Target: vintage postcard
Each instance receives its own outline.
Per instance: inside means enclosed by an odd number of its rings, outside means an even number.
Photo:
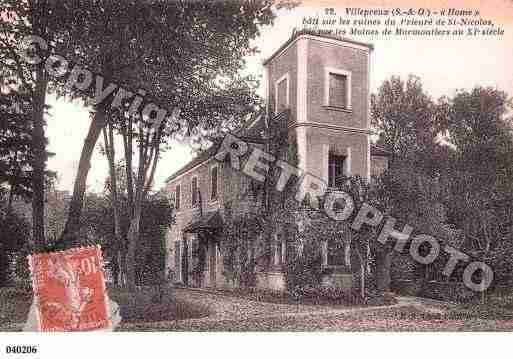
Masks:
[[[0,0],[0,332],[39,331],[206,332],[333,332],[431,332],[509,332],[513,330],[513,3],[509,0],[278,0],[180,1],[86,0],[80,1]],[[17,346],[7,347],[7,354],[18,354]],[[126,341],[125,351],[138,341]]]

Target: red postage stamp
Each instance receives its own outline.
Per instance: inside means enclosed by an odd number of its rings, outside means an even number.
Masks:
[[[110,328],[108,301],[106,293],[102,254],[100,246],[73,249],[61,252],[38,254],[29,257],[29,262],[37,311],[37,320],[40,331],[86,331]]]

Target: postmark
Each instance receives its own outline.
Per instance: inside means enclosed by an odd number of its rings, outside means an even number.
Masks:
[[[87,331],[112,328],[112,324],[109,318],[109,303],[106,292],[102,253],[99,246],[91,246],[59,252],[29,255],[29,264],[32,277],[38,330],[43,331]]]

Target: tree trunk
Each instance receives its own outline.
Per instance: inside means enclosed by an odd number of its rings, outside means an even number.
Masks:
[[[46,99],[47,82],[46,73],[43,68],[39,68],[36,73],[36,85],[33,97],[33,110],[32,114],[33,128],[32,145],[34,153],[34,158],[32,164],[33,170],[32,189],[33,187],[32,210],[32,220],[33,238],[36,249],[42,249],[45,245],[44,211],[45,189],[45,170],[47,157],[46,148],[46,144],[44,128],[44,107]]]
[[[3,220],[5,221],[13,211],[13,206],[14,194],[15,186],[11,184],[9,192],[8,200],[6,210],[5,216]]]
[[[390,284],[391,280],[390,275],[390,270],[393,252],[387,252],[382,250],[378,252],[376,258],[376,271],[377,287],[378,291],[383,292],[390,292]]]
[[[59,248],[68,248],[73,246],[79,244],[80,219],[83,206],[87,178],[90,167],[90,162],[97,142],[101,132],[105,124],[105,110],[102,106],[98,106],[95,113],[94,118],[91,122],[88,134],[84,142],[78,169],[75,181],[73,195],[69,207],[68,216],[65,227],[58,244]]]
[[[119,285],[124,285],[123,277],[125,268],[123,267],[121,257],[122,259],[122,255],[124,244],[124,239],[121,230],[121,226],[120,221],[119,214],[118,210],[115,210],[114,218],[115,226],[115,236],[117,244],[117,250],[115,254],[117,258],[118,272],[118,276],[117,280]]]
[[[365,297],[365,271],[367,263],[366,259],[365,261],[362,254],[357,244],[355,248],[359,261],[359,267],[360,291],[360,295],[363,300]]]
[[[117,250],[115,255],[117,259],[118,274],[121,278],[122,270],[121,263],[119,260],[121,250],[124,245],[124,240],[121,227],[120,213],[121,213],[118,193],[117,180],[117,174],[115,166],[115,151],[114,138],[112,124],[108,124],[108,130],[104,127],[103,131],[105,148],[109,165],[109,171],[111,182],[111,199],[113,210],[115,239],[117,244]],[[121,282],[120,278],[116,278],[117,282]]]
[[[130,226],[128,231],[127,238],[128,245],[126,258],[127,280],[127,284],[130,289],[134,289],[136,285],[136,266],[135,255],[140,234],[140,226],[143,202],[146,197],[152,182],[158,160],[159,152],[160,139],[159,135],[151,141],[149,132],[145,136],[143,124],[139,122],[139,133],[141,140],[139,143],[139,160],[137,177],[133,207],[131,214]],[[147,180],[148,169],[150,172],[149,179]]]
[[[134,289],[136,285],[136,265],[135,256],[140,230],[140,223],[142,211],[142,201],[138,203],[135,203],[135,207],[134,214],[130,222],[130,226],[127,234],[128,246],[126,260],[126,265],[127,285],[129,289]]]
[[[126,276],[127,271],[126,260],[126,251],[125,246],[126,242],[124,243],[123,244],[123,248],[119,249],[118,254],[117,252],[118,257],[119,269],[119,285],[123,287],[127,286],[127,280]]]
[[[365,266],[363,262],[361,263],[360,264],[360,287],[361,285],[360,294],[362,299],[366,298],[365,297]]]
[[[118,257],[118,252],[116,251],[113,256],[111,261],[112,273],[112,277],[114,285],[114,286],[118,287],[120,285],[120,281],[119,280],[120,276],[119,272],[120,268]]]

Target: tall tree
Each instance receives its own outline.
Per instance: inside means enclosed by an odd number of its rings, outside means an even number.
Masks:
[[[141,218],[141,239],[137,244],[137,250],[138,254],[135,265],[136,277],[136,282],[140,284],[149,280],[158,279],[164,268],[165,244],[165,234],[174,220],[173,208],[167,199],[159,192],[148,196],[143,204],[143,214]],[[116,285],[123,285],[124,281],[120,281],[119,268],[119,244],[114,232],[113,202],[112,204],[110,177],[106,181],[104,192],[98,194],[92,193],[87,193],[82,218],[82,235],[87,236],[102,245],[106,262],[111,271],[113,280]],[[130,225],[130,212],[127,202],[126,190],[118,199],[121,204],[120,209],[120,220],[124,237]],[[121,189],[124,181],[123,174],[124,170],[123,166],[117,166],[115,170],[119,173]]]
[[[271,23],[273,17],[271,9],[272,1],[258,1],[245,3],[233,2],[210,3],[206,2],[177,2],[99,1],[89,6],[79,6],[74,2],[65,3],[66,10],[73,14],[67,37],[56,45],[59,49],[71,48],[80,53],[82,58],[78,63],[104,77],[104,84],[115,83],[133,91],[140,90],[147,95],[146,100],[181,108],[187,127],[192,128],[211,119],[218,119],[217,110],[224,107],[222,100],[209,95],[215,79],[231,78],[243,65],[243,57],[253,51],[248,42],[259,34],[259,25]],[[76,242],[86,181],[93,149],[107,120],[106,115],[109,108],[104,103],[93,105],[91,125],[81,155],[68,220],[62,236],[63,244]],[[218,99],[216,107],[211,105]]]
[[[374,130],[379,137],[377,142],[389,150],[393,154],[392,163],[395,158],[408,159],[419,165],[428,167],[430,163],[437,157],[437,137],[442,129],[438,107],[424,90],[420,78],[411,74],[406,81],[394,76],[384,81],[377,93],[371,95],[371,121]]]
[[[82,26],[74,25],[75,30],[84,36],[84,53],[96,54],[86,58],[85,65],[103,75],[106,80],[149,94],[146,98],[147,102],[165,103],[180,109],[180,118],[185,134],[201,138],[205,134],[217,131],[254,110],[258,100],[255,94],[256,82],[250,77],[241,77],[238,72],[244,67],[244,57],[255,52],[249,42],[259,34],[260,25],[272,23],[273,18],[272,1],[206,3],[208,2],[154,2],[146,3],[124,1],[118,4],[114,2],[100,2],[100,18],[109,20],[105,25],[97,18],[86,20],[91,16],[87,12],[78,17],[78,22],[83,21]],[[126,107],[114,110],[106,106],[96,105],[89,133],[82,154],[68,220],[62,239],[64,243],[74,243],[77,230],[90,157],[99,135],[107,122],[111,122],[123,136],[124,152],[128,186],[127,190],[132,209],[127,260],[133,264],[138,236],[142,204],[151,186],[160,154],[176,130],[175,124],[170,122],[172,109],[157,128],[148,124],[148,119],[128,112]],[[129,282],[135,283],[132,269]],[[107,144],[110,137],[110,128],[106,134]],[[113,158],[114,153],[111,149],[106,152]]]
[[[42,248],[45,244],[44,216],[45,180],[46,165],[48,154],[46,150],[47,141],[45,135],[45,121],[44,116],[47,90],[49,79],[43,63],[32,65],[24,60],[20,46],[28,35],[43,37],[50,44],[57,34],[63,17],[59,4],[46,0],[29,0],[25,1],[7,0],[0,0],[0,9],[0,62],[2,66],[2,71],[18,84],[10,87],[16,91],[29,97],[32,130],[31,137],[31,149],[33,153],[31,160],[32,174],[31,178],[33,195],[32,204],[33,238],[37,247]],[[39,53],[44,57],[48,56],[50,49],[39,48]]]
[[[448,139],[453,145],[454,153],[450,159],[450,165],[444,177],[449,195],[447,202],[450,219],[459,225],[472,240],[478,248],[488,251],[494,242],[500,238],[501,228],[513,219],[511,215],[513,208],[509,204],[513,195],[513,183],[511,179],[513,174],[513,141],[511,124],[506,117],[512,105],[506,93],[492,88],[477,87],[471,90],[461,90],[451,99],[446,99]],[[510,214],[505,217],[500,214]]]
[[[33,154],[31,145],[32,137],[32,123],[30,117],[31,110],[30,99],[25,95],[12,91],[8,93],[1,93],[0,100],[0,185],[7,185],[9,193],[5,215],[11,213],[13,201],[16,196],[20,196],[27,199],[31,197],[32,191],[31,165],[33,158]]]

